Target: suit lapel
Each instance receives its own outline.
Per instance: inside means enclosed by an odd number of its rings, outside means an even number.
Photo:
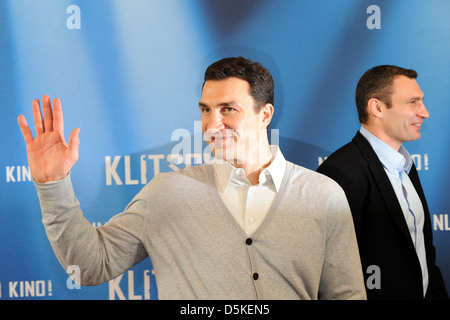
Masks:
[[[408,175],[415,189],[418,194],[423,206],[425,215],[429,215],[429,212],[426,200],[420,181],[415,165],[413,164],[410,171],[409,175]]]
[[[401,232],[407,239],[411,246],[414,247],[402,210],[389,179],[378,157],[368,141],[364,138],[362,134],[358,131],[356,135],[353,139],[353,141],[359,148],[363,156],[368,163],[368,169],[371,173],[374,181],[388,210],[390,215],[398,226]]]
[[[424,212],[424,218],[425,220],[423,230],[424,235],[425,239],[425,244],[432,243],[432,234],[431,219],[429,210],[423,189],[422,188],[418,174],[415,165],[413,164],[409,173],[409,177],[421,201]],[[428,247],[426,251],[428,255],[429,251]]]

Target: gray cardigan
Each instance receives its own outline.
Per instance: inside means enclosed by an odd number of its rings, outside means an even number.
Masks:
[[[95,228],[85,219],[73,191],[70,176],[60,181],[36,185],[43,215],[43,221],[48,237],[57,257],[65,269],[71,264],[81,267],[81,285],[96,285],[115,278],[144,259],[150,257],[155,273],[159,299],[365,299],[366,295],[352,218],[344,192],[334,181],[313,171],[287,162],[286,172],[279,191],[269,212],[259,228],[248,238],[228,211],[217,190],[213,166],[205,164],[179,171],[159,174],[139,192],[122,213],[115,216],[103,226]]]

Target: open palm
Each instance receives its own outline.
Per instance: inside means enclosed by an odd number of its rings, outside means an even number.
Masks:
[[[20,115],[17,120],[25,141],[30,169],[34,181],[44,183],[42,182],[56,181],[65,177],[78,159],[79,139],[79,129],[74,129],[71,133],[67,144],[65,140],[64,135],[63,115],[60,99],[53,99],[53,111],[49,97],[46,94],[42,99],[42,103],[43,117],[42,115],[39,100],[34,100],[32,104],[34,122],[36,133],[36,137],[34,138],[24,116]]]

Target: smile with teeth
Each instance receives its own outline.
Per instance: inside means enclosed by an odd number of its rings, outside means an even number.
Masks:
[[[223,144],[230,140],[234,138],[235,134],[233,131],[228,132],[219,132],[215,131],[217,132],[212,132],[210,133],[206,132],[205,135],[206,140],[216,144]]]
[[[210,141],[213,143],[219,144],[223,144],[224,143],[232,138],[232,136],[226,136],[218,135],[216,136],[212,136],[210,137]]]

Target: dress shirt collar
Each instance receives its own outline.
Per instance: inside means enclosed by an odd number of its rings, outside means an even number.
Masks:
[[[383,165],[389,172],[393,173],[397,173],[401,176],[402,172],[405,171],[409,174],[413,162],[410,155],[407,151],[402,145],[398,151],[395,150],[373,134],[363,126],[361,126],[360,132],[368,141],[372,147],[379,158]]]
[[[237,168],[226,161],[218,159],[213,159],[213,165],[218,182],[218,183],[223,193],[231,183],[241,185],[250,185],[249,181],[246,179],[244,171],[242,168]],[[269,183],[273,183],[277,191],[279,190],[286,168],[286,161],[278,146],[274,145],[270,147],[273,158],[269,166],[262,170],[259,176],[259,183],[262,185]]]

